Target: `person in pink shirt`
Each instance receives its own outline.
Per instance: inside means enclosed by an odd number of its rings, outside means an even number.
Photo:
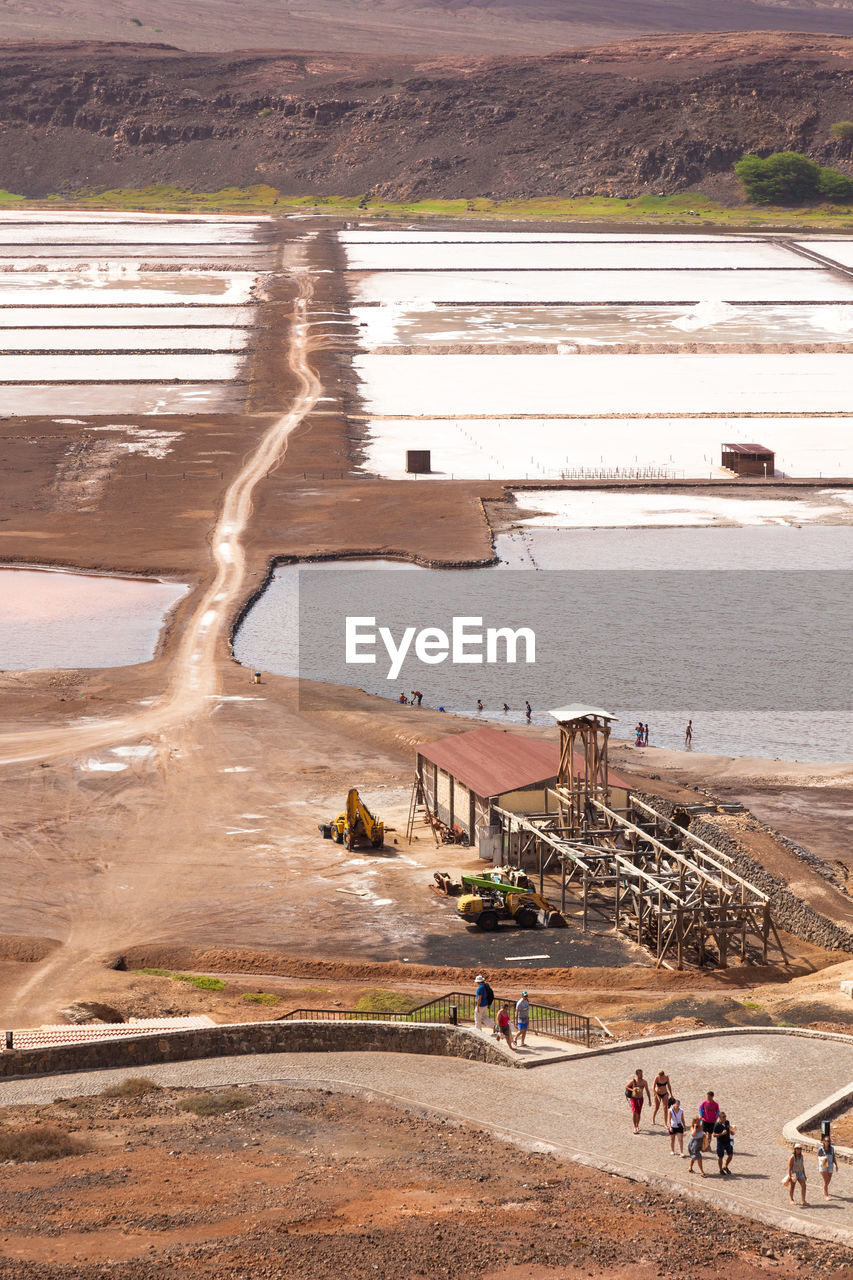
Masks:
[[[709,1090],[705,1099],[700,1106],[699,1113],[704,1133],[708,1135],[709,1144],[720,1112],[720,1108],[714,1097],[714,1092]]]

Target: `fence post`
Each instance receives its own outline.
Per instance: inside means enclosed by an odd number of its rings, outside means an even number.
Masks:
[[[458,1026],[458,1007],[455,1005],[449,1005],[449,1015],[450,1025],[454,1026]],[[10,1035],[12,1033],[6,1033]]]

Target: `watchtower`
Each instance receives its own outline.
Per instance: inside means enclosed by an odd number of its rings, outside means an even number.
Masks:
[[[592,802],[597,801],[610,808],[610,793],[608,775],[608,746],[611,724],[616,717],[601,709],[581,704],[570,704],[549,712],[557,722],[560,732],[560,761],[556,790],[565,804],[563,819],[569,829],[569,838],[581,838],[586,827],[597,825],[598,814]]]

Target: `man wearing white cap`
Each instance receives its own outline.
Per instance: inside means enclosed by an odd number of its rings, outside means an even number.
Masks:
[[[530,1005],[527,991],[523,990],[520,998],[517,1002],[515,1008],[515,1022],[517,1034],[514,1042],[517,1047],[520,1043],[522,1047],[525,1045],[525,1038],[529,1027]]]
[[[482,974],[475,977],[476,986],[474,1016],[475,1029],[483,1030],[486,1023],[493,1025],[489,1012],[491,991]]]

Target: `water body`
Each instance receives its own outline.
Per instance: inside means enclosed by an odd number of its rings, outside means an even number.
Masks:
[[[426,705],[475,716],[478,696],[485,703],[483,718],[508,724],[523,723],[525,698],[533,704],[533,723],[551,724],[548,708],[580,700],[607,708],[617,717],[614,735],[629,738],[638,718],[650,723],[652,745],[680,748],[687,719],[694,720],[694,751],[804,761],[853,760],[853,723],[847,643],[853,568],[853,527],[814,528],[535,530],[505,535],[498,540],[500,568],[483,571],[407,571],[398,564],[381,561],[279,569],[243,624],[235,642],[236,657],[248,667],[355,686],[395,700],[401,690],[422,689]],[[482,616],[485,626],[532,626],[536,634],[536,665],[425,665],[407,658],[397,678],[387,679],[389,664],[383,648],[375,647],[376,665],[344,663],[345,617],[369,614],[399,635],[404,625],[449,627],[452,615]]]
[[[190,590],[186,584],[156,580],[89,575],[39,569],[1,568],[0,573],[0,671],[116,667],[143,663],[154,657],[165,617]]]

